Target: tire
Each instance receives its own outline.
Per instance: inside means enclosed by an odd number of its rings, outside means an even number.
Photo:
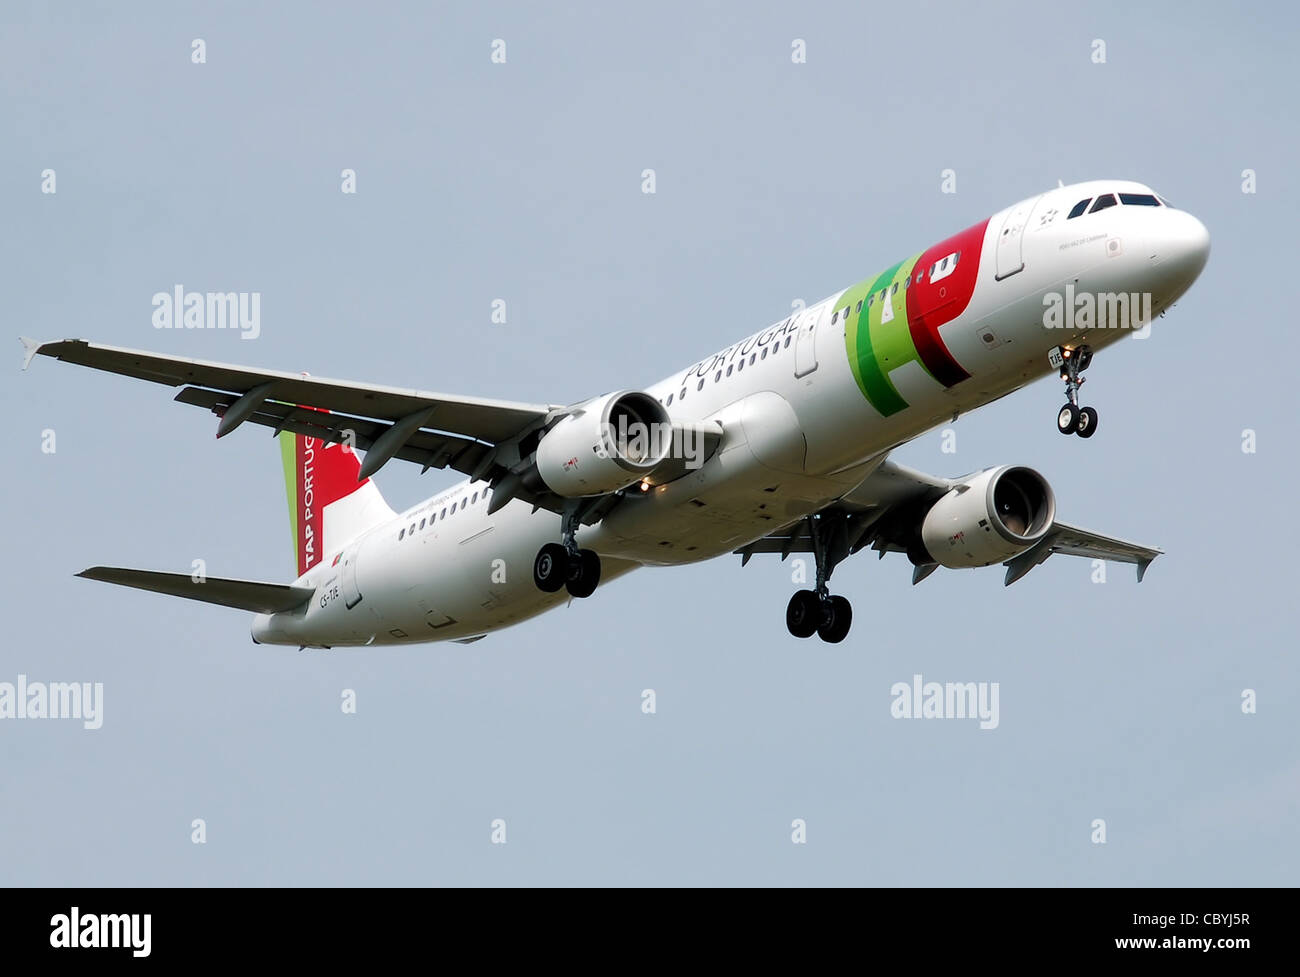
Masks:
[[[596,589],[600,579],[601,567],[599,556],[592,550],[580,550],[576,560],[571,561],[570,570],[565,585],[570,596],[577,598],[588,598]]]
[[[1077,431],[1078,436],[1082,438],[1090,438],[1096,431],[1098,420],[1098,415],[1096,410],[1091,407],[1085,407],[1080,412],[1080,416]]]
[[[1073,403],[1066,403],[1058,413],[1057,423],[1058,431],[1065,435],[1074,434],[1078,428],[1081,411]]]
[[[829,618],[818,630],[818,635],[825,643],[838,643],[844,640],[850,630],[852,622],[852,610],[851,603],[845,598],[839,595],[830,597],[829,606]]]
[[[798,638],[807,638],[816,632],[821,619],[821,603],[815,592],[808,590],[800,590],[793,595],[787,607],[786,622],[790,634]]]
[[[556,592],[565,586],[570,568],[570,562],[568,554],[564,547],[557,543],[547,543],[539,550],[534,562],[534,581],[539,590],[548,593]]]

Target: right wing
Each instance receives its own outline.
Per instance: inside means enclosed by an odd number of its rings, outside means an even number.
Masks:
[[[261,370],[71,340],[41,343],[24,338],[25,366],[37,354],[107,372],[181,388],[175,400],[207,409],[222,418],[216,436],[223,437],[245,421],[330,442],[348,441],[366,452],[360,477],[369,477],[392,457],[421,465],[423,469],[450,468],[497,485],[520,461],[519,441],[567,411],[564,407],[466,397],[319,378],[278,371]],[[516,489],[513,495],[545,508],[556,508],[557,498]]]

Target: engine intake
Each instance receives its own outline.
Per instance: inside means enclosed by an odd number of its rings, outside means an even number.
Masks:
[[[1051,530],[1055,516],[1055,498],[1050,486],[1040,474],[1027,467],[1003,466],[984,471],[956,486],[931,507],[921,524],[921,537],[924,548],[934,563],[955,569],[985,566],[1010,559],[1030,548]]]
[[[672,448],[672,424],[664,407],[651,395],[636,390],[611,393],[580,406],[575,412],[564,417],[542,436],[536,450],[537,473],[548,488],[558,495],[571,498],[606,494],[626,487],[645,477],[663,461]]]

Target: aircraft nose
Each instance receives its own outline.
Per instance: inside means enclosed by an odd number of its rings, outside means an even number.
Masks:
[[[1187,212],[1170,209],[1163,214],[1154,257],[1163,277],[1181,292],[1191,285],[1199,275],[1207,263],[1210,249],[1210,235],[1203,223]]]

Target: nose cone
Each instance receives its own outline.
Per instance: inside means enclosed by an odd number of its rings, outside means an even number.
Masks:
[[[1210,249],[1210,236],[1204,224],[1192,215],[1183,211],[1169,209],[1159,215],[1160,225],[1156,235],[1153,262],[1164,285],[1173,293],[1171,300],[1186,291],[1197,278],[1207,263]]]

